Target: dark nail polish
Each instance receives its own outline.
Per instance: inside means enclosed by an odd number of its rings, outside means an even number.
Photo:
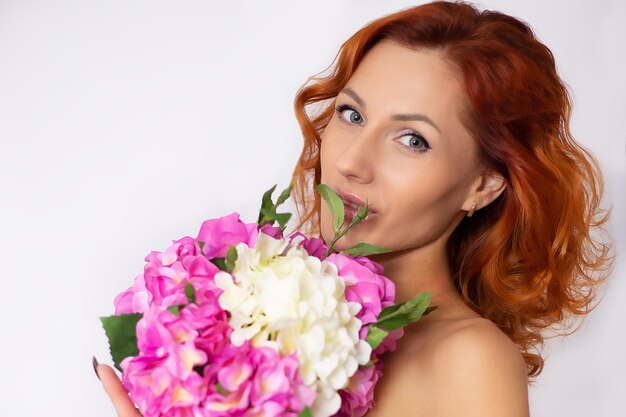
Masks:
[[[92,360],[93,368],[95,373],[98,378],[99,380],[100,378],[98,374],[97,367],[99,363],[98,362],[95,356],[93,356]]]

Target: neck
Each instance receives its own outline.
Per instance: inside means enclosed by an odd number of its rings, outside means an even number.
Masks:
[[[380,254],[372,255],[371,259],[381,264],[384,268],[385,275],[394,282],[396,289],[396,302],[403,302],[422,292],[430,292],[433,298],[441,294],[446,293],[455,288],[452,276],[449,269],[445,246],[445,239],[439,239],[424,246]],[[444,296],[436,299],[443,301]]]

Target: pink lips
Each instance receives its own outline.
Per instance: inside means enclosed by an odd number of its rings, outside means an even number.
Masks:
[[[344,202],[356,204],[360,206],[364,206],[365,202],[353,194],[344,192],[337,188],[335,190],[340,197],[344,200]],[[377,213],[377,210],[368,203],[368,210],[369,214],[372,214]]]

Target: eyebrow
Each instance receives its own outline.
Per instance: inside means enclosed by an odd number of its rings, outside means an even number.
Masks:
[[[434,127],[437,131],[441,132],[440,128],[427,116],[422,114],[395,114],[390,117],[391,120],[404,121],[422,121],[427,123]],[[365,102],[363,100],[356,92],[349,87],[346,87],[339,92],[344,93],[348,95],[354,99],[358,104],[364,108],[366,108]]]

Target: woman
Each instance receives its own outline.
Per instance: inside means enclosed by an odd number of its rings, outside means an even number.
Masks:
[[[403,301],[422,291],[433,292],[432,302],[440,308],[407,330],[397,349],[385,358],[385,370],[375,392],[375,406],[368,416],[528,416],[528,384],[542,372],[543,360],[538,349],[543,341],[542,330],[591,311],[597,288],[607,277],[612,265],[608,244],[593,240],[591,231],[604,225],[609,213],[599,208],[604,183],[595,158],[575,141],[569,131],[570,97],[556,70],[553,55],[522,21],[494,11],[481,12],[465,3],[434,2],[388,15],[368,24],[344,43],[331,73],[314,78],[298,92],[294,106],[306,142],[294,173],[296,184],[294,195],[301,221],[297,228],[305,227],[329,241],[333,237],[330,214],[311,187],[321,182],[330,185],[345,199],[348,219],[367,199],[371,215],[336,243],[337,250],[364,241],[392,250],[388,253],[372,256],[396,284],[397,297]],[[139,416],[111,367],[100,365],[97,369],[120,417]],[[309,105],[318,105],[318,113],[308,113]]]

